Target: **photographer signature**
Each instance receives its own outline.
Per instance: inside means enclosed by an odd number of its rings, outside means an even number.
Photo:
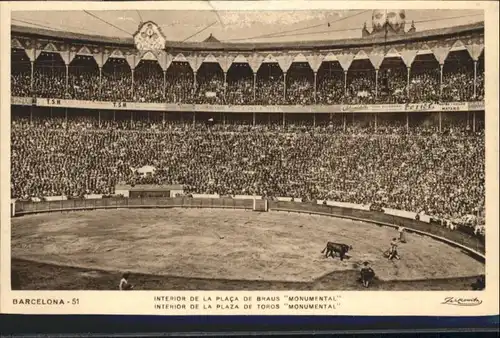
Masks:
[[[469,298],[450,297],[446,297],[442,303],[441,304],[449,305],[462,306],[477,306],[481,304],[482,304],[482,300],[478,299],[477,297]]]

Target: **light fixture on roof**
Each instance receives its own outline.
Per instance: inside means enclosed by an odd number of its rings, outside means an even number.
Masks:
[[[405,34],[406,15],[405,10],[383,10],[377,9],[372,12],[372,32],[368,33],[366,29],[366,24],[363,28],[363,36],[378,36],[400,34]]]

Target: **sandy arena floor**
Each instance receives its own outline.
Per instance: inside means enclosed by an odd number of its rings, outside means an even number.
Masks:
[[[413,234],[407,234],[408,243],[400,245],[400,261],[390,262],[382,256],[394,236],[398,233],[393,229],[372,224],[321,216],[278,212],[259,213],[241,210],[197,209],[161,209],[155,210],[131,209],[127,210],[107,210],[30,215],[12,219],[12,257],[54,264],[112,271],[127,271],[146,274],[204,278],[280,281],[310,281],[333,272],[357,269],[364,260],[370,261],[380,280],[407,280],[471,276],[484,273],[484,266],[459,250],[429,238]],[[338,259],[326,258],[320,252],[329,240],[353,245],[351,258],[343,262]]]

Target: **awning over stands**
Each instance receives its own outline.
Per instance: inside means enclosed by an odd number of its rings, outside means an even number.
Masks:
[[[190,42],[166,41],[166,48],[175,50],[220,51],[245,51],[249,52],[260,51],[291,50],[316,49],[331,49],[351,47],[359,47],[377,44],[384,44],[412,42],[425,39],[425,40],[441,38],[447,36],[455,36],[459,34],[478,32],[484,32],[484,21],[476,23],[437,29],[408,33],[396,36],[384,37],[371,37],[347,39],[308,41],[284,42],[280,43],[276,42],[254,43],[233,43],[221,42],[213,36],[202,42]],[[51,39],[64,40],[71,43],[86,43],[90,42],[113,46],[119,46],[135,48],[133,38],[110,37],[51,30],[39,28],[11,25],[12,37],[21,36],[30,36],[34,38],[47,38]]]

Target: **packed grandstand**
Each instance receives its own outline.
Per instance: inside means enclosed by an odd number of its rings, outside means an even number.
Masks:
[[[391,35],[371,33],[359,39],[296,44],[228,44],[213,39],[199,43],[175,43],[161,51],[137,51],[133,40],[115,42],[108,38],[13,26],[11,79],[12,111],[11,197],[23,200],[56,196],[79,198],[90,195],[113,195],[115,184],[182,184],[188,193],[229,195],[288,196],[308,201],[332,200],[362,204],[381,203],[385,206],[453,220],[482,213],[485,201],[484,76],[484,25],[480,23],[431,31],[399,33],[392,28]],[[145,166],[155,167],[154,175],[144,175],[136,170]]]

